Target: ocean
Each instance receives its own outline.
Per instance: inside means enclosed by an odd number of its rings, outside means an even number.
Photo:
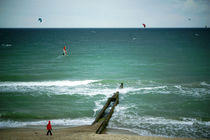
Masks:
[[[103,106],[107,99],[119,90],[120,98],[119,103],[109,123],[108,128],[125,129],[140,135],[153,136],[179,137],[210,138],[210,29],[200,28],[152,28],[140,29],[134,28],[116,29],[112,28],[102,29],[98,28],[82,29],[0,29],[0,128],[8,128],[42,126],[44,127],[50,119],[53,126],[71,126],[88,125],[92,123],[97,114]],[[62,56],[64,46],[67,47],[68,56]],[[124,89],[119,89],[120,83],[124,83]]]

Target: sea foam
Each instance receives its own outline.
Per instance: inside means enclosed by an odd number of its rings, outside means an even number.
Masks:
[[[130,113],[128,112],[133,108],[137,108],[134,104],[130,106],[121,105],[117,106],[116,110],[112,117],[108,126],[108,127],[128,130],[132,132],[137,133],[140,135],[162,136],[178,136],[180,131],[180,130],[184,130],[183,135],[183,136],[196,137],[195,131],[201,133],[205,136],[203,137],[207,137],[210,135],[206,136],[202,131],[204,131],[205,130],[201,130],[196,126],[202,126],[206,129],[210,128],[210,121],[202,121],[198,120],[195,118],[190,118],[182,117],[178,119],[171,119],[163,117],[148,116],[142,116],[134,112]],[[158,132],[154,132],[154,130],[156,131]]]
[[[8,82],[10,81],[6,82],[0,82],[0,87],[6,87],[11,86],[9,87],[20,86],[30,87],[33,86],[37,86],[41,87],[46,86],[71,86],[69,87],[73,86],[86,85],[93,82],[95,82],[98,80],[92,80],[76,81],[72,81],[64,80],[62,81],[48,81],[32,82]]]
[[[47,126],[48,120],[34,121],[20,121],[8,120],[6,121],[0,121],[0,128],[17,128],[22,127],[39,126],[43,126],[45,128],[46,124]],[[70,119],[60,119],[50,120],[52,125],[53,126],[57,125],[62,126],[73,126],[90,125],[94,120],[94,118],[82,118],[72,119],[68,118]]]
[[[200,83],[200,85],[205,86],[206,86],[210,87],[210,84],[209,84],[204,81]]]

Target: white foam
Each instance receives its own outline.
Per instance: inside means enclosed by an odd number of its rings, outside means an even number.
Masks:
[[[6,121],[0,121],[0,128],[15,128],[19,127],[36,126],[42,126],[42,124],[45,128],[46,124],[47,126],[48,120],[36,121],[15,121],[10,120]],[[62,119],[50,120],[52,125],[53,127],[53,125],[68,126],[76,126],[85,125],[89,125],[95,120],[92,118],[79,118],[75,119]]]
[[[97,111],[98,111],[103,108],[103,104],[101,104],[107,100],[105,97],[104,99],[95,101],[95,108],[93,109],[94,113],[94,116],[96,116]]]
[[[59,95],[66,94],[70,95],[77,94],[93,96],[96,95],[101,95],[110,96],[118,90],[115,88],[109,88],[102,86],[104,85],[98,86],[98,83],[96,83],[100,80],[85,80],[83,81],[51,81],[31,82],[0,82],[0,91],[5,92],[26,92],[30,93],[32,92],[42,94],[54,94]],[[130,90],[126,90],[124,93],[128,92]]]
[[[148,91],[160,89],[164,89],[168,87],[166,86],[157,86],[155,87],[149,87],[135,88],[130,88],[116,89],[118,91],[122,94],[125,94],[131,92],[142,91],[146,91],[144,90]]]
[[[201,121],[195,118],[189,118],[185,117],[177,119],[173,119],[161,117],[149,116],[142,116],[140,115],[135,111],[139,109],[135,104],[130,103],[130,104],[123,105],[125,104],[119,104],[116,108],[108,127],[114,128],[125,129],[135,133],[138,133],[140,135],[157,135],[155,136],[162,135],[166,135],[170,134],[171,136],[175,136],[179,134],[179,130],[182,130],[186,132],[186,135],[198,131],[198,127],[197,126],[206,128],[210,127],[210,121]],[[167,131],[169,132],[164,132]]]
[[[182,92],[180,93],[186,93],[185,89],[184,91],[181,85],[175,85],[174,87],[178,89],[180,91]]]
[[[195,124],[202,125],[207,126],[205,127],[210,127],[210,121],[200,121],[194,118],[182,118],[179,120],[175,120],[162,117],[144,116],[140,116],[134,112],[133,111],[131,116],[131,111],[129,114],[128,111],[131,108],[124,108],[124,107],[114,113],[112,119],[110,120],[109,127],[114,128],[127,129],[132,132],[138,133],[140,135],[159,135],[166,134],[166,135],[168,134],[163,131],[171,131],[171,133],[175,132],[176,134],[179,130],[183,130],[187,132],[188,133],[193,133],[193,131],[197,131]],[[151,133],[155,129],[153,128],[157,128],[155,130],[156,130],[160,132],[153,133],[155,132]],[[147,131],[142,131],[145,130]]]
[[[1,44],[2,47],[11,47],[12,45],[13,44],[6,43],[5,44]]]
[[[181,85],[175,85],[177,86],[173,86],[179,90],[177,92],[176,89],[173,93],[186,96],[203,97],[202,96],[208,95],[210,94],[210,90],[208,88],[202,87],[185,87]]]
[[[132,40],[136,40],[135,36],[134,38],[133,36]]]
[[[98,95],[105,95],[106,97],[110,96],[117,91],[119,91],[121,95],[130,94],[172,94],[170,93],[177,94],[187,96],[194,96],[201,97],[205,95],[209,95],[210,93],[210,89],[205,86],[209,86],[209,84],[205,82],[203,82],[199,83],[205,87],[186,87],[182,85],[164,85],[151,83],[148,85],[141,85],[143,84],[138,82],[138,84],[134,86],[136,87],[125,87],[122,89],[116,88],[111,84],[105,85],[107,84],[102,84],[101,80],[92,80],[72,81],[67,80],[63,81],[55,81],[25,82],[0,82],[0,92],[19,92],[23,93],[32,94],[36,93],[36,95],[41,94],[53,95],[51,94],[60,95],[65,94],[69,95],[73,95],[76,94],[93,96]]]
[[[73,86],[86,85],[93,82],[95,82],[98,80],[92,80],[76,81],[72,81],[64,80],[62,81],[48,81],[32,82],[0,82],[0,87],[12,87],[16,86],[14,87],[21,86],[27,87],[36,86],[40,87],[53,86],[59,86],[57,87],[66,86],[70,87]]]
[[[210,87],[210,84],[209,84],[204,81],[200,83],[200,85],[205,86],[206,86]]]

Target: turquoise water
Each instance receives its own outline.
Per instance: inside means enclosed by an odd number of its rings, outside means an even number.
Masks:
[[[74,126],[90,124],[92,123],[97,113],[109,97],[116,91],[120,91],[120,103],[117,107],[108,127],[125,129],[143,135],[161,136],[196,137],[210,138],[210,67],[210,29],[0,29],[0,128],[15,127],[23,127],[47,124],[48,120],[52,120],[52,125]],[[68,56],[62,56],[64,44],[67,48]],[[124,84],[124,88],[119,90],[119,86],[122,81]]]

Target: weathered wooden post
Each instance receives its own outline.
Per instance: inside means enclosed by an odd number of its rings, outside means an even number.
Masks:
[[[103,107],[102,109],[97,116],[95,120],[92,124],[93,125],[97,123],[101,123],[96,131],[97,134],[101,134],[104,129],[105,129],[108,124],[109,121],[112,116],[112,115],[114,112],[115,107],[119,102],[119,92],[116,92],[112,97],[108,98],[107,102],[106,103]],[[109,111],[110,106],[111,108]]]

